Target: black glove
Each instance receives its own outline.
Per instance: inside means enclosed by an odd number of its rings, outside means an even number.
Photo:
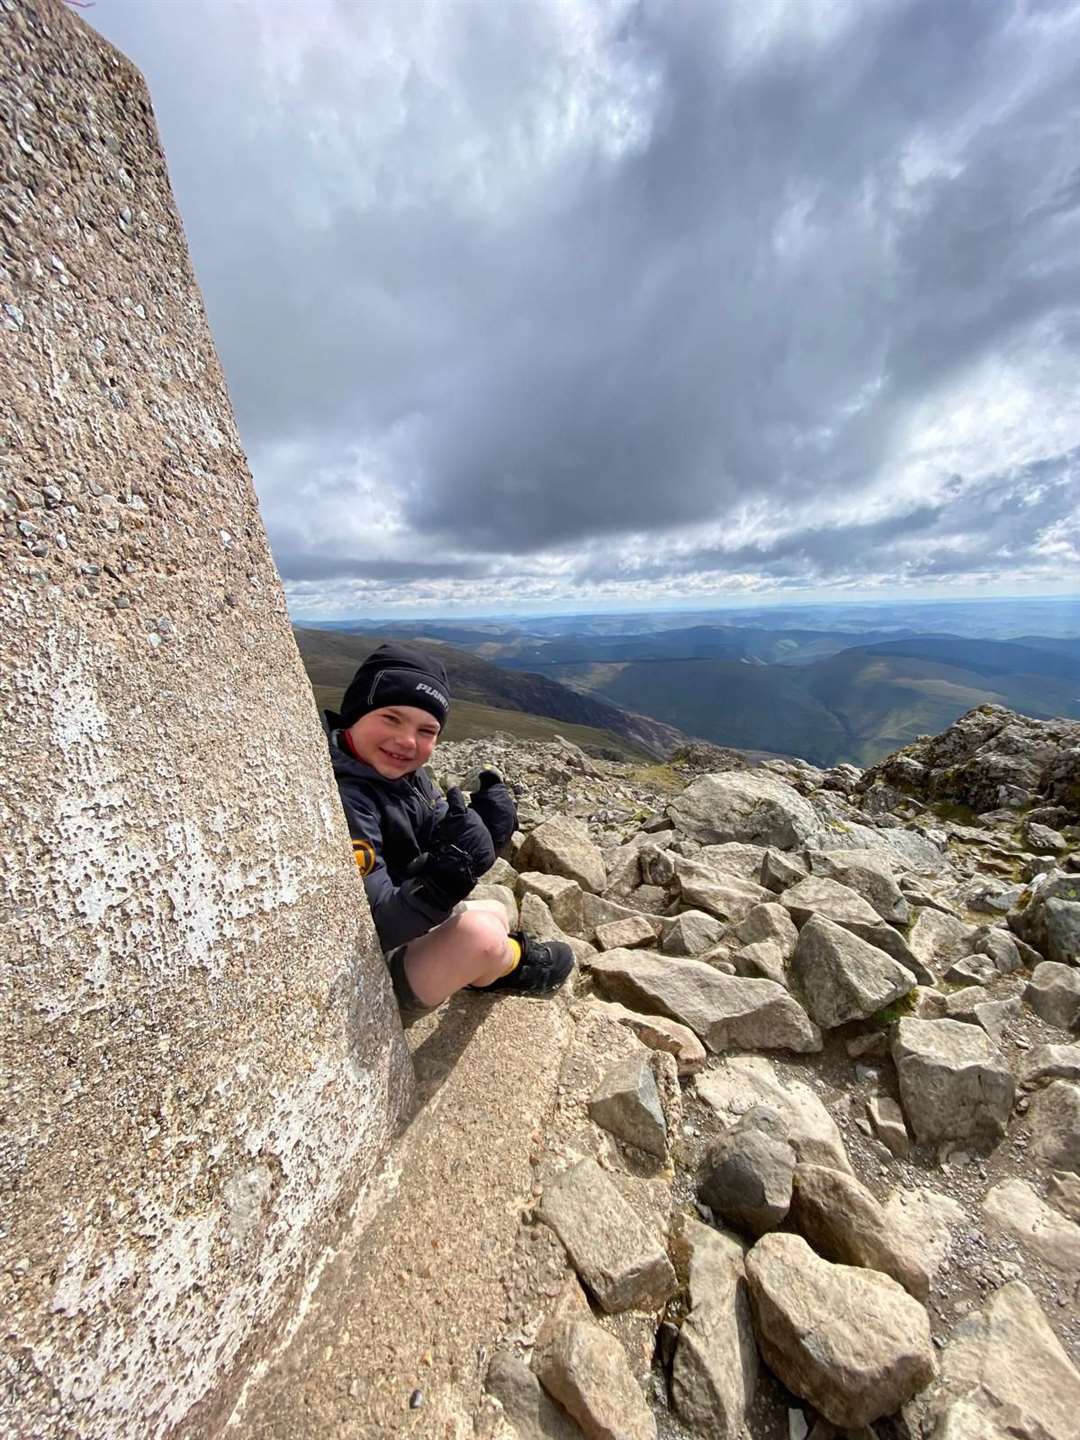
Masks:
[[[420,880],[422,887],[441,908],[448,909],[465,897],[494,862],[495,855],[491,837],[481,817],[468,808],[460,788],[454,787],[447,794],[448,810],[433,832],[429,851],[411,864],[408,873]]]
[[[496,771],[485,770],[480,773],[480,789],[472,794],[472,809],[480,816],[490,833],[495,850],[499,850],[507,843],[517,826],[517,811],[513,796]]]

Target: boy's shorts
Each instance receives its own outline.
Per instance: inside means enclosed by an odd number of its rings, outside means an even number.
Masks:
[[[385,958],[390,974],[395,995],[403,1015],[417,1016],[428,1012],[435,1007],[426,1005],[415,996],[405,971],[404,961],[408,945],[401,945],[386,953]],[[507,923],[505,910],[500,901],[485,899],[461,901],[453,910],[454,915],[472,911],[486,911],[496,913]]]
[[[385,957],[389,971],[395,996],[400,1010],[404,1015],[419,1015],[427,1012],[432,1008],[423,1004],[416,996],[412,989],[405,970],[404,963],[407,945],[402,945],[390,951]]]

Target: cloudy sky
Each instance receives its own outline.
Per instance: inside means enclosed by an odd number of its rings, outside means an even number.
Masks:
[[[180,205],[279,567],[299,617],[724,603],[740,598],[1080,592],[1080,3],[1049,0],[273,0],[99,0],[83,15],[139,64],[149,81]]]

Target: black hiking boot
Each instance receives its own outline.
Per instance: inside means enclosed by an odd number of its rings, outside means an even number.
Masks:
[[[560,988],[574,967],[574,955],[569,945],[560,941],[540,941],[522,932],[512,932],[509,937],[518,942],[522,951],[521,959],[514,969],[488,985],[469,987],[486,993],[500,990],[528,994],[541,994]]]

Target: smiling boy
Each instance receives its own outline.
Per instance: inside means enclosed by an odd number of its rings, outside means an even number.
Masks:
[[[540,942],[522,932],[509,933],[505,912],[497,902],[477,901],[460,906],[516,827],[516,809],[509,791],[493,770],[482,772],[482,785],[469,806],[456,787],[443,799],[424,771],[449,712],[450,696],[445,669],[438,660],[413,646],[386,643],[364,661],[344,695],[339,715],[327,712],[331,758],[358,865],[399,1003],[406,1012],[434,1008],[463,986],[540,994],[561,986],[573,966],[573,954],[563,942]]]

